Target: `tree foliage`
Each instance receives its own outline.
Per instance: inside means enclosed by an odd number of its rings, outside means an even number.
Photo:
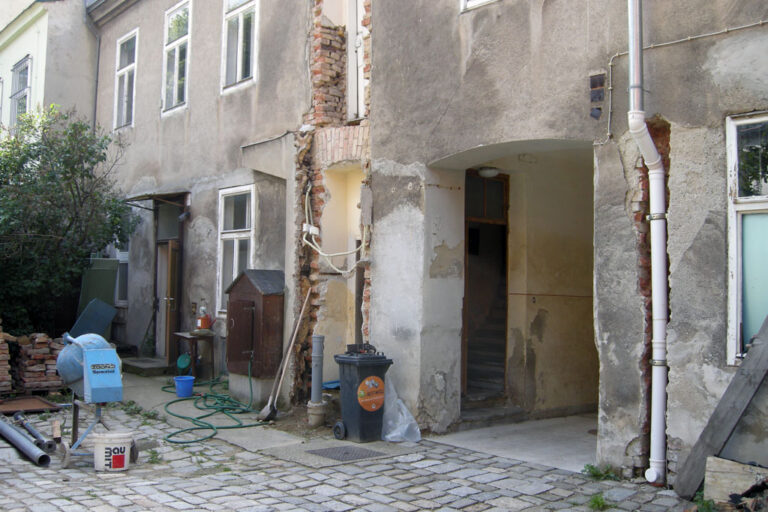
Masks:
[[[744,125],[739,128],[739,150],[738,154],[739,196],[744,197],[768,194],[768,122]]]
[[[88,265],[90,254],[101,250],[116,241],[125,242],[135,227],[137,220],[116,189],[112,174],[122,154],[123,145],[71,113],[60,112],[53,107],[44,113],[23,115],[11,132],[6,130],[0,143],[0,313],[5,331],[18,333],[38,330],[51,332],[61,311],[71,309],[71,302],[78,298],[81,275]]]

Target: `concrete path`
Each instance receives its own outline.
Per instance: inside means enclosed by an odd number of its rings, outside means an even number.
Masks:
[[[434,441],[489,454],[580,472],[586,464],[595,464],[597,419],[595,413],[573,416],[500,425],[431,437]]]

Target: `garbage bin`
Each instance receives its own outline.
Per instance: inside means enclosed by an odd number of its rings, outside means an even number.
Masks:
[[[385,393],[384,378],[392,360],[377,352],[373,345],[362,344],[358,345],[347,345],[347,353],[333,356],[339,366],[342,421],[336,423],[333,428],[334,436],[338,439],[346,439],[356,442],[369,442],[381,439],[384,401]]]

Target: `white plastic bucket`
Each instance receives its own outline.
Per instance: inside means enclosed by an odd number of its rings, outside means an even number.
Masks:
[[[124,471],[128,469],[130,457],[130,453],[133,437],[131,432],[109,432],[105,433],[94,433],[89,436],[94,440],[94,466],[96,471]]]

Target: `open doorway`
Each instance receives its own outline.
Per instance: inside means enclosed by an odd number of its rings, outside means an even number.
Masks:
[[[173,333],[179,330],[180,293],[182,269],[181,260],[183,238],[182,233],[182,223],[180,216],[184,210],[184,196],[167,198],[155,198],[156,240],[156,255],[155,288],[156,292],[155,351],[158,356],[165,356],[166,364],[171,365],[177,357],[176,346]]]
[[[592,296],[593,270],[593,203],[591,150],[586,148],[511,155],[482,164],[494,166],[482,174],[468,169],[465,179],[465,283],[462,341],[462,420],[482,426],[490,417],[512,421],[560,417],[593,413],[597,410],[599,366],[594,339]]]
[[[482,177],[472,170],[466,175],[465,200],[465,225],[466,245],[462,351],[462,391],[466,400],[475,401],[501,397],[505,393],[507,310],[507,228],[508,182],[506,175],[489,178]]]

